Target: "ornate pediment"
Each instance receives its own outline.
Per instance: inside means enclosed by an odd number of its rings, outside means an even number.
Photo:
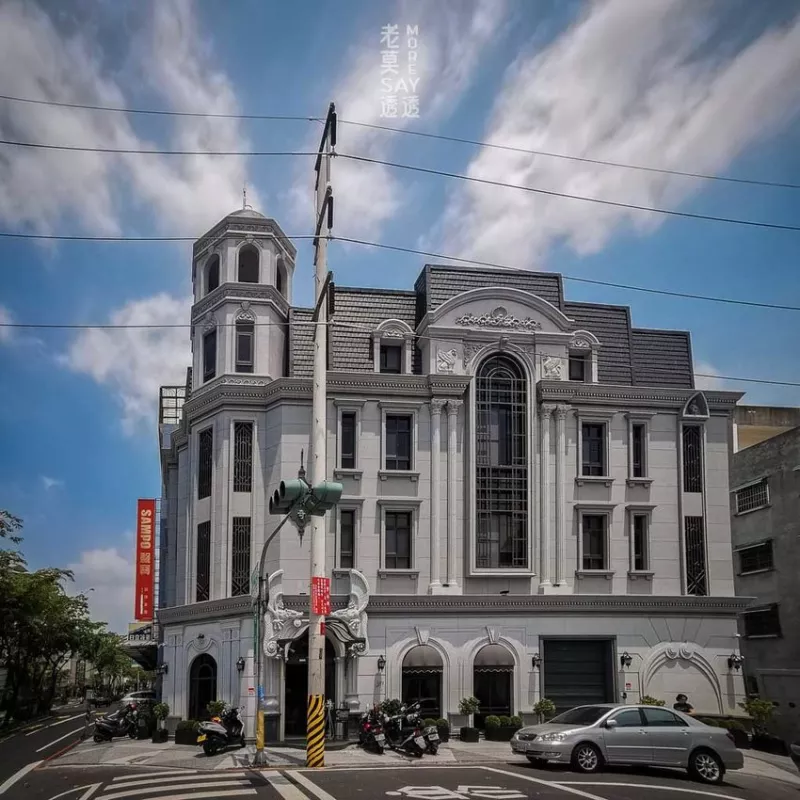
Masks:
[[[527,332],[534,332],[542,329],[541,322],[531,317],[521,318],[510,312],[503,306],[498,306],[490,312],[481,314],[468,313],[456,318],[455,324],[468,327]]]

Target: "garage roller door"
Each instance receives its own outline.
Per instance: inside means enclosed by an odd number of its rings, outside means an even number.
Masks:
[[[543,674],[543,696],[553,701],[559,713],[579,705],[613,702],[613,683],[611,670],[612,646],[611,640],[544,640],[542,664]]]

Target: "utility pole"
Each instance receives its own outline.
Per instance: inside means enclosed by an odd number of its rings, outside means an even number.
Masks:
[[[328,304],[325,298],[331,282],[327,271],[327,239],[333,227],[333,197],[331,183],[331,164],[336,142],[336,118],[335,105],[330,103],[315,165],[315,277],[315,340],[313,372],[312,413],[311,483],[315,486],[322,484],[326,479],[327,395],[327,338]],[[330,584],[326,572],[326,536],[324,516],[313,516],[310,521],[310,584],[308,682],[306,765],[310,768],[324,767],[325,743],[325,616],[329,612]],[[328,230],[322,235],[323,224]]]

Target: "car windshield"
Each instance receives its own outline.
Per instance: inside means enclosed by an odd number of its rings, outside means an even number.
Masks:
[[[609,711],[608,707],[588,706],[582,706],[570,710],[549,720],[548,723],[557,724],[572,724],[589,725],[595,723]]]

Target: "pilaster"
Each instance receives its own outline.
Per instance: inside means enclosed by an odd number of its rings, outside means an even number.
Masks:
[[[568,406],[559,405],[555,407],[556,429],[555,488],[555,585],[563,586],[565,579],[566,557],[566,547],[565,524],[566,515],[564,490],[566,441],[565,421],[568,411]]]
[[[430,405],[431,421],[431,499],[430,522],[430,580],[428,592],[435,595],[442,587],[440,577],[441,563],[440,548],[441,467],[441,413],[447,401],[443,399],[433,398]],[[449,451],[448,453],[448,470],[449,468]]]
[[[457,451],[458,413],[463,404],[463,400],[449,399],[447,403],[448,421],[448,466],[447,511],[448,515],[447,534],[447,584],[451,592],[459,592],[458,579],[456,572],[457,538],[458,531],[456,494],[457,490],[456,474],[458,462]]]
[[[540,449],[540,538],[540,591],[544,591],[551,586],[550,573],[550,474],[549,464],[551,416],[556,407],[550,404],[543,404],[540,411],[541,430]]]

